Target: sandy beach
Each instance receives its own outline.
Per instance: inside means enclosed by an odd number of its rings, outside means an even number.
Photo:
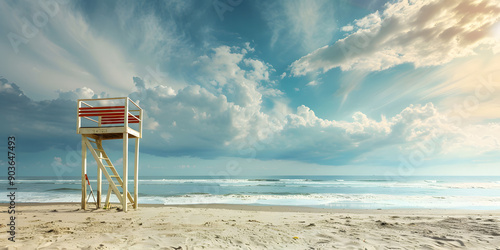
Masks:
[[[19,205],[16,211],[16,243],[8,240],[7,228],[8,218],[6,205],[2,204],[2,220],[0,226],[3,235],[0,240],[1,249],[333,249],[489,249],[500,249],[500,211],[440,210],[338,210],[295,207],[230,205],[208,205],[174,206],[148,205],[125,213],[112,208],[111,210],[80,209],[78,204],[27,204]]]

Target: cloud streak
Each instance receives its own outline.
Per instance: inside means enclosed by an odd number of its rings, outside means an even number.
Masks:
[[[334,14],[335,9],[330,1],[308,1],[292,0],[288,1],[263,2],[259,5],[263,8],[262,15],[272,32],[270,46],[273,47],[277,44],[287,46],[294,45],[298,45],[307,51],[314,49],[329,43],[336,28],[336,22]]]

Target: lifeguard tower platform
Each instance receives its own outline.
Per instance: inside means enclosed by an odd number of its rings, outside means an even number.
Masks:
[[[97,192],[96,207],[101,208],[102,175],[103,173],[109,184],[105,205],[109,208],[110,197],[112,192],[116,195],[123,209],[126,213],[129,203],[136,209],[138,208],[138,180],[139,158],[139,139],[142,138],[142,126],[143,110],[134,102],[127,97],[121,97],[119,98],[85,99],[78,99],[77,124],[77,133],[82,135],[82,194],[81,205],[82,209],[87,209],[87,184],[86,180],[87,170],[87,152],[90,152],[97,164]],[[122,178],[105,151],[103,147],[103,140],[123,140],[123,169]],[[128,164],[129,139],[135,139],[134,180],[134,186],[133,197],[130,193],[128,187]]]

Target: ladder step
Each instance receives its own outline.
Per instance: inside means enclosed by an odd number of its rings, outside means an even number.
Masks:
[[[117,187],[121,187],[120,188],[123,186],[117,183],[115,183],[113,184]],[[120,191],[120,193],[121,193],[121,192]]]
[[[110,158],[104,157],[98,157],[98,159],[108,159]]]
[[[111,165],[112,166],[108,165],[104,165],[104,167],[115,168]]]
[[[95,148],[92,148],[97,151],[104,152],[104,150]]]
[[[112,178],[116,177],[114,178],[119,177],[121,176],[117,175],[110,175],[111,179]]]

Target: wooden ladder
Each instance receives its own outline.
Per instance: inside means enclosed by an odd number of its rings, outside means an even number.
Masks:
[[[121,205],[122,203],[122,193],[117,187],[121,187],[123,191],[123,181],[119,174],[106,153],[102,146],[102,140],[91,140],[84,136],[83,139],[88,149],[89,149],[97,163],[98,167],[100,168],[107,180],[109,184],[105,205],[106,208],[109,208],[109,201],[111,192],[115,193]],[[126,203],[134,205],[135,202],[130,192],[127,192],[127,196],[130,203]],[[108,173],[108,169],[111,170],[112,174]],[[92,146],[93,143],[96,147]],[[117,183],[114,183],[116,179]]]

